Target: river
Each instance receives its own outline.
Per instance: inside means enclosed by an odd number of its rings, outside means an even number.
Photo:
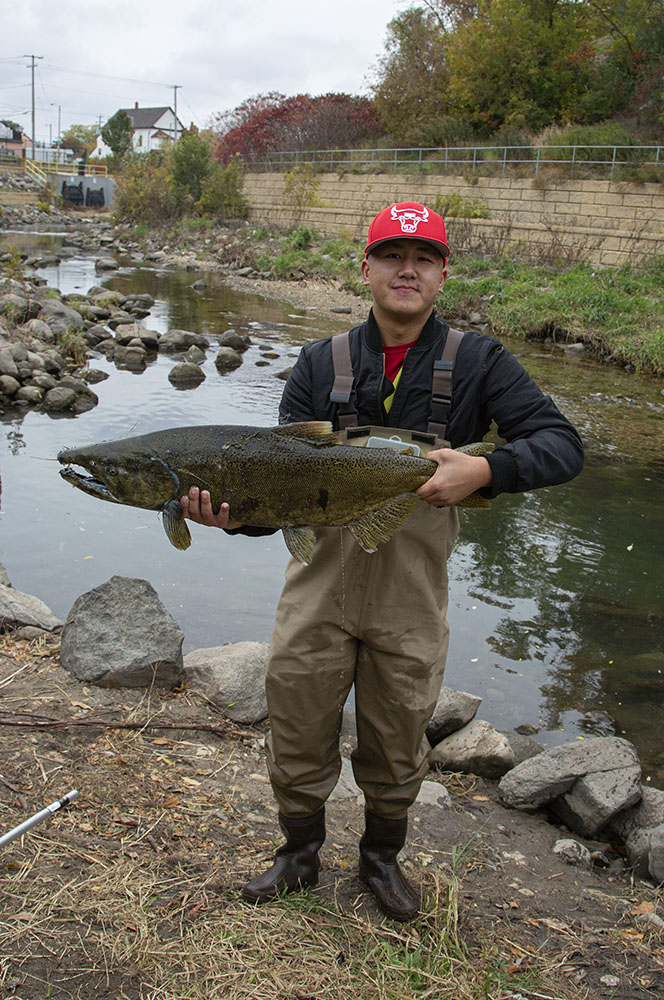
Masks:
[[[548,747],[593,735],[622,734],[637,746],[647,781],[664,788],[664,749],[660,732],[664,715],[664,542],[663,383],[537,345],[505,343],[578,426],[586,446],[586,468],[575,481],[560,487],[497,499],[489,511],[461,511],[461,535],[450,562],[450,651],[445,683],[483,697],[479,715],[503,731],[528,723],[536,728],[538,742]],[[242,640],[268,640],[288,553],[279,534],[265,538],[235,538],[193,525],[193,546],[183,554],[170,546],[155,513],[102,503],[72,488],[61,479],[54,458],[60,448],[185,424],[209,423],[274,424],[283,383],[276,374],[292,364],[303,342],[346,329],[343,316],[323,316],[259,296],[234,291],[210,274],[203,294],[190,287],[201,274],[132,265],[99,279],[91,257],[77,256],[39,273],[63,292],[82,291],[100,283],[125,293],[149,291],[157,301],[143,325],[161,332],[178,327],[206,334],[213,342],[204,366],[206,380],[194,390],[175,390],[167,378],[174,359],[159,355],[141,375],[119,370],[101,356],[90,363],[113,376],[94,386],[99,406],[74,418],[54,418],[35,411],[3,417],[0,451],[3,481],[0,558],[16,588],[40,597],[63,619],[77,596],[116,574],[149,579],[185,634],[185,650]],[[223,376],[214,368],[214,337],[228,329],[249,333],[253,341],[240,368]],[[1,240],[43,254],[59,247],[60,237],[6,233]]]

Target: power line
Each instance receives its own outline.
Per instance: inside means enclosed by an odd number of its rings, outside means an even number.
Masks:
[[[52,70],[71,74],[96,77],[101,79],[116,80],[141,84],[157,86],[172,89],[173,85],[160,82],[151,81],[104,74],[95,73],[87,71],[75,70],[46,64],[45,67]]]

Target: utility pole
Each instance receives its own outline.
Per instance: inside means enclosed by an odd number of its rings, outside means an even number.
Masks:
[[[182,85],[173,85],[174,97],[174,142],[177,142],[178,138],[177,115],[177,90],[182,88]]]
[[[44,58],[41,56],[37,56],[28,54],[22,57],[31,59],[31,69],[32,91],[32,160],[35,161],[35,60]]]

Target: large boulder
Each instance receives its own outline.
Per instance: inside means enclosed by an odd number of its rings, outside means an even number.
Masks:
[[[501,779],[499,791],[504,804],[517,808],[531,808],[553,803],[556,812],[570,828],[584,836],[595,836],[617,813],[635,804],[641,797],[640,785],[641,769],[635,748],[627,741],[618,737],[596,737],[577,743],[572,743],[550,749],[519,764]]]
[[[60,628],[63,624],[44,603],[37,598],[14,589],[7,579],[7,583],[0,583],[0,631],[6,631],[29,626],[52,632]]]
[[[183,633],[161,602],[154,588],[146,580],[114,576],[110,580],[77,598],[66,620],[61,639],[61,665],[80,680],[106,687],[139,687],[150,686],[171,687],[181,682],[183,670],[182,649]]]
[[[431,751],[430,758],[432,765],[441,770],[474,774],[494,779],[499,777],[514,766],[515,758],[508,741],[504,735],[493,728],[489,723],[479,720],[474,720],[444,739]]]
[[[223,714],[240,723],[253,724],[267,717],[267,704],[265,692],[265,680],[269,643],[247,641],[194,650],[184,656],[184,670],[188,686],[201,691]]]

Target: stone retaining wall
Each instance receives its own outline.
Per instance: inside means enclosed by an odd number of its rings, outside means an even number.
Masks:
[[[373,214],[392,202],[414,200],[431,205],[455,193],[465,199],[481,202],[488,209],[489,219],[449,219],[450,242],[463,253],[519,244],[527,246],[535,258],[584,259],[601,265],[614,265],[664,251],[664,185],[615,183],[607,180],[557,180],[540,178],[476,178],[477,183],[469,183],[468,178],[437,175],[363,174],[317,174],[319,207],[299,211],[283,203],[284,174],[272,173],[247,173],[243,187],[250,204],[249,220],[256,225],[309,226],[324,235],[363,238]]]
[[[36,205],[40,198],[39,192],[24,191],[0,190],[0,205],[17,206]]]

